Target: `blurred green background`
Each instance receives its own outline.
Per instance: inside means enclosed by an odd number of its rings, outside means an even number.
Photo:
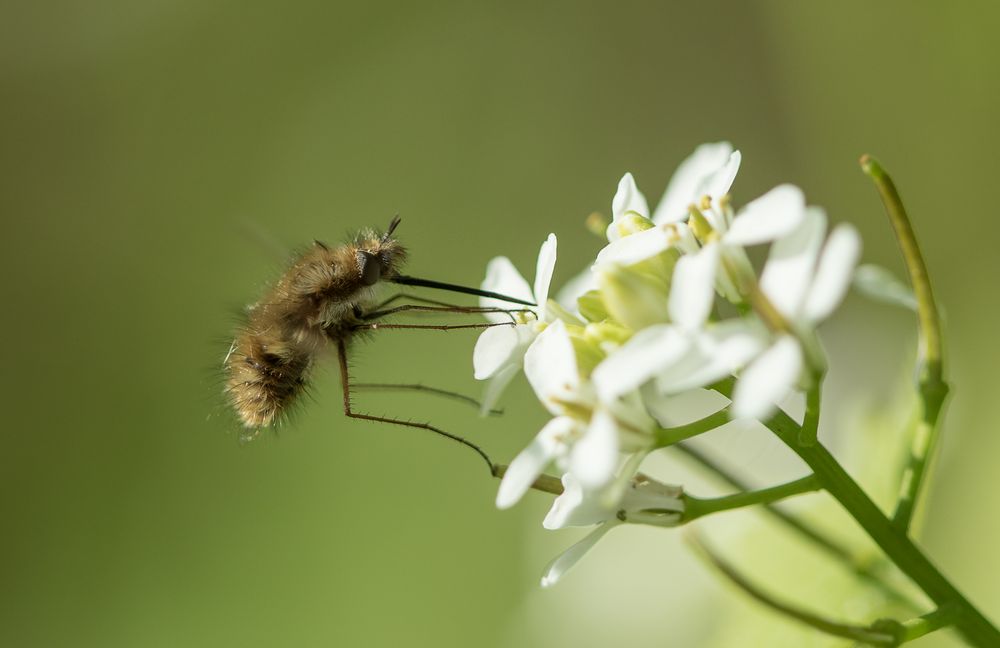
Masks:
[[[774,616],[719,583],[683,549],[677,534],[645,528],[616,531],[558,588],[538,590],[539,571],[577,535],[540,529],[547,498],[536,494],[511,512],[492,508],[496,485],[468,450],[423,434],[344,420],[334,371],[321,374],[311,402],[283,433],[241,447],[221,407],[216,375],[237,312],[280,270],[284,252],[315,238],[331,241],[400,213],[412,274],[477,284],[490,257],[506,253],[531,279],[537,247],[551,230],[560,236],[556,284],[576,274],[600,245],[581,225],[590,211],[608,212],[617,180],[628,169],[654,202],[678,162],[699,143],[729,138],[745,155],[733,195],[743,203],[782,181],[796,182],[836,220],[853,221],[866,237],[865,259],[901,270],[876,194],[856,165],[860,153],[874,152],[894,174],[913,215],[947,318],[955,393],[921,542],[939,565],[994,619],[1000,619],[996,391],[1000,221],[993,203],[1000,136],[1000,5],[991,2],[409,3],[254,3],[153,0],[145,2],[4,3],[0,16],[0,213],[3,217],[3,398],[7,419],[0,458],[0,646],[442,646],[605,645],[614,638],[634,645],[837,645]],[[858,403],[885,403],[907,377],[914,330],[906,314],[853,299],[826,329],[835,364],[826,437],[844,456],[861,454],[837,435]],[[470,333],[385,333],[355,353],[356,379],[418,381],[472,393]],[[357,398],[368,410],[432,420],[510,459],[547,418],[522,383],[508,393],[504,418],[484,420],[452,402],[373,394]],[[714,536],[719,545],[745,548],[751,535],[806,603],[837,591],[806,556],[798,566],[768,538],[734,522]],[[752,475],[796,469],[779,450],[730,435],[717,443],[728,462]],[[868,610],[837,594],[831,614],[864,620]],[[700,484],[668,466],[664,479]],[[921,645],[955,645],[943,635]]]

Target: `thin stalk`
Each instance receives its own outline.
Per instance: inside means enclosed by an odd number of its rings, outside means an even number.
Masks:
[[[811,468],[822,485],[858,523],[894,564],[918,586],[940,607],[952,607],[956,610],[955,627],[971,645],[982,647],[1000,646],[1000,631],[952,585],[909,538],[888,519],[822,444],[808,446],[798,443],[800,428],[785,412],[779,412],[766,425]]]
[[[770,504],[797,495],[821,489],[819,482],[813,474],[802,478],[776,486],[755,490],[741,492],[726,496],[711,498],[699,498],[686,494],[682,495],[684,502],[684,512],[681,518],[681,522],[688,522],[710,514],[760,504]]]
[[[727,408],[687,424],[668,428],[661,428],[655,431],[654,447],[659,448],[670,446],[728,423],[732,419]]]
[[[815,445],[818,441],[818,429],[821,407],[821,396],[823,377],[821,374],[814,377],[813,385],[806,394],[806,407],[802,425],[799,436],[799,442],[804,445]]]
[[[782,614],[825,633],[850,639],[868,644],[892,646],[897,644],[897,638],[893,633],[877,629],[835,621],[800,608],[780,600],[753,584],[729,563],[709,548],[695,533],[686,536],[698,554],[743,591],[759,602]]]
[[[879,193],[900,247],[917,302],[919,344],[918,387],[922,410],[920,419],[911,444],[910,454],[901,481],[900,494],[893,520],[894,526],[905,533],[909,528],[926,474],[928,462],[933,455],[939,434],[939,418],[950,388],[944,378],[944,360],[940,316],[934,297],[927,269],[911,223],[892,179],[874,157],[865,154],[860,161],[863,171],[872,178]]]
[[[889,598],[910,608],[915,611],[921,608],[912,598],[883,580],[874,568],[848,548],[838,543],[810,524],[772,504],[765,504],[763,510],[795,532],[813,543],[820,549],[847,567],[857,576],[883,591]],[[674,447],[717,477],[720,481],[737,490],[750,490],[750,485],[699,451],[684,443],[680,443]]]
[[[948,627],[954,624],[956,616],[955,608],[946,606],[902,623],[903,633],[900,643],[903,643],[914,640],[942,628]]]

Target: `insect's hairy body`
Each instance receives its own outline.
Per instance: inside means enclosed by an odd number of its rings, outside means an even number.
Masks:
[[[246,321],[239,329],[225,361],[226,379],[225,393],[243,426],[254,432],[274,424],[304,391],[311,368],[317,357],[333,341],[348,341],[360,320],[358,314],[368,311],[374,305],[378,282],[396,277],[406,255],[405,248],[390,237],[395,222],[384,237],[371,230],[363,232],[352,243],[332,248],[318,242],[300,255],[260,301],[248,308]]]

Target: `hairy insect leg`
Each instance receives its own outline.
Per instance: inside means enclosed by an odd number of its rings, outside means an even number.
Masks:
[[[346,417],[426,430],[455,441],[475,451],[488,464],[491,476],[496,475],[496,466],[482,448],[463,437],[450,433],[426,423],[421,423],[386,417],[357,413],[353,411],[351,400],[351,388],[345,343],[343,339],[337,339],[337,346],[343,393],[343,400],[344,412]]]
[[[449,398],[469,404],[478,409],[483,405],[476,399],[466,395],[451,391],[432,387],[416,383],[355,383],[351,386],[355,391],[366,390],[380,390],[389,391],[393,390],[408,391],[416,391]],[[502,414],[503,410],[489,409],[488,414],[498,416]]]
[[[485,329],[500,326],[515,326],[514,322],[489,323],[473,324],[451,325],[421,325],[399,324],[387,324],[379,322],[364,324],[359,324],[351,327],[351,331],[370,330],[398,329],[407,330],[440,330],[444,331],[466,329]]]
[[[375,306],[376,309],[382,309],[392,303],[401,299],[408,299],[412,301],[430,305],[450,307],[463,307],[462,305],[445,302],[426,298],[416,294],[404,291],[391,296]]]

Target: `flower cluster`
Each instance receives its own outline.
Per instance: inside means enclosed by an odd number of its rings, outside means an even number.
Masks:
[[[522,369],[538,398],[553,417],[511,463],[500,484],[497,506],[512,507],[551,465],[562,474],[563,491],[544,520],[546,529],[597,525],[592,533],[550,564],[542,583],[550,586],[611,528],[625,521],[672,526],[684,522],[685,498],[680,488],[659,483],[637,472],[649,452],[678,441],[669,416],[670,403],[708,388],[717,388],[730,417],[766,420],[789,394],[816,386],[825,369],[825,360],[815,327],[832,313],[846,292],[860,252],[860,240],[854,228],[840,224],[829,232],[824,210],[807,205],[801,189],[783,184],[736,210],[728,197],[742,158],[728,143],[702,145],[677,169],[656,209],[652,212],[630,173],[622,177],[612,203],[612,220],[606,228],[607,242],[589,269],[568,284],[558,301],[548,298],[556,257],[556,236],[550,235],[540,249],[533,289],[505,257],[492,260],[481,288],[537,303],[537,308],[516,315],[517,325],[489,327],[478,340],[474,352],[475,378],[488,381],[483,407],[492,408],[504,388]],[[746,249],[759,245],[770,245],[762,270],[755,270]],[[501,302],[484,299],[482,306],[503,307]]]

